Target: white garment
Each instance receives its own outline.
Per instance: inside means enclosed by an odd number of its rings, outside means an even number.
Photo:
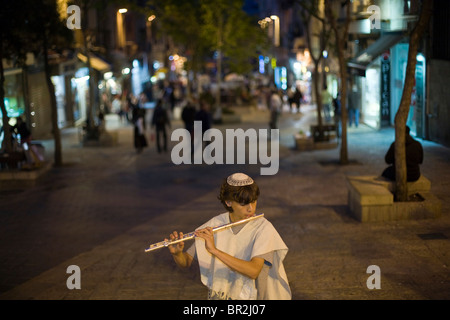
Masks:
[[[273,261],[267,279],[266,299],[291,300],[291,292],[285,270],[283,265],[283,261],[287,253],[288,249],[273,225],[266,218],[262,217],[246,223],[239,233],[234,234],[231,228],[227,228],[214,233],[215,244],[216,248],[237,258],[249,261],[254,257],[273,252]],[[205,248],[204,240],[198,237],[195,239],[196,253],[199,264],[202,283],[210,289],[210,299],[257,300],[257,291],[254,280],[250,278],[232,270],[219,259],[209,253]],[[227,212],[213,218],[199,228],[212,227],[230,223],[229,213]]]

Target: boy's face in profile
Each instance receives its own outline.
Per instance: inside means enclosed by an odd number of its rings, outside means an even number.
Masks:
[[[247,204],[234,201],[229,200],[231,201],[226,201],[226,204],[234,210],[230,213],[230,217],[232,222],[235,222],[240,220],[249,218],[250,217],[255,215],[257,205],[257,201],[256,200],[252,202]]]

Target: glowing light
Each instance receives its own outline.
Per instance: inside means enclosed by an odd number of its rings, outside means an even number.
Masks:
[[[277,65],[277,61],[276,58],[272,58],[271,61],[271,65],[273,69],[275,69]]]
[[[264,60],[264,56],[260,55],[259,58],[259,72],[262,74],[264,74],[265,70]]]
[[[105,73],[104,74],[104,79],[107,80],[111,79],[113,76],[113,72],[107,72]]]

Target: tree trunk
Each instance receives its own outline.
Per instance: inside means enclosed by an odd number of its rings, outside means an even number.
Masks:
[[[322,59],[322,53],[325,48],[324,41],[320,41],[319,55],[315,58],[312,45],[310,25],[313,14],[311,11],[308,11],[308,15],[304,14],[302,17],[305,21],[305,32],[307,44],[310,52],[310,56],[313,61],[314,65],[313,79],[314,93],[316,98],[317,114],[318,125],[319,135],[318,139],[322,140],[324,135],[323,130],[322,112],[321,85],[320,78],[321,80],[321,74],[319,71],[319,66]],[[322,33],[326,31],[322,20]],[[321,37],[325,36],[321,33]],[[317,16],[313,16],[317,18]]]
[[[88,82],[89,94],[89,104],[87,107],[86,115],[87,119],[86,124],[86,137],[88,140],[92,139],[97,140],[97,133],[95,129],[94,115],[96,87],[94,74],[93,69],[91,64],[90,49],[90,43],[91,39],[88,39],[88,32],[89,32],[87,28],[88,24],[89,1],[84,0],[83,5],[84,5],[83,9],[84,15],[82,22],[82,31],[83,37],[84,53],[87,59],[86,64],[89,74]]]
[[[5,79],[3,65],[3,53],[2,42],[0,42],[0,108],[2,113],[2,117],[4,137],[1,148],[2,147],[6,153],[12,153],[12,136],[11,131],[9,128],[9,119],[6,108],[4,102],[5,93],[4,89],[4,85]],[[0,33],[0,41],[2,40]]]
[[[347,69],[346,62],[344,56],[344,50],[340,41],[338,43],[338,56],[340,69],[341,87],[341,132],[341,139],[340,160],[340,164],[344,165],[349,163],[348,156],[347,131],[347,108],[346,104],[347,98]]]
[[[48,58],[48,37],[46,27],[43,27],[43,33],[42,31],[43,41],[43,51],[45,74],[46,81],[49,92],[51,108],[51,114],[52,128],[54,139],[54,165],[58,167],[62,165],[62,149],[60,131],[58,126],[57,111],[57,106],[54,86],[51,80],[51,75],[49,63]]]
[[[341,141],[340,160],[340,164],[348,164],[347,128],[347,109],[346,105],[347,97],[347,68],[345,56],[345,50],[344,45],[347,41],[349,24],[350,22],[351,4],[350,0],[346,0],[346,18],[343,26],[343,30],[340,34],[337,24],[337,20],[332,11],[332,5],[330,0],[325,0],[325,14],[329,21],[334,32],[337,46],[340,73],[341,89],[342,93],[341,96],[341,116],[342,128]]]
[[[216,101],[215,105],[216,109],[215,112],[216,120],[221,120],[222,116],[221,101],[221,96],[222,64],[222,60],[223,34],[222,36],[223,30],[223,18],[220,13],[218,16],[219,22],[218,20],[217,41],[217,61],[216,80],[217,84]]]
[[[316,98],[317,110],[318,128],[321,133],[322,134],[323,134],[322,125],[323,125],[322,116],[321,112],[322,112],[321,88],[320,82],[321,76],[318,69],[319,64],[321,60],[313,60],[314,62],[315,68],[313,73],[314,89],[315,94]]]
[[[405,135],[406,124],[411,102],[411,94],[414,86],[415,80],[416,59],[419,43],[423,34],[427,28],[432,14],[432,0],[424,0],[419,20],[411,34],[410,39],[404,87],[400,105],[395,117],[395,169],[396,175],[395,190],[395,197],[396,201],[408,201],[407,178],[406,164]]]

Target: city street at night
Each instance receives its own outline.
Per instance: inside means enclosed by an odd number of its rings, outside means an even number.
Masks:
[[[53,314],[53,309],[17,308],[16,301],[139,301],[142,308],[158,310],[158,317],[262,317],[274,318],[327,313],[364,316],[366,312],[398,312],[403,317],[423,307],[417,301],[450,301],[450,89],[450,1],[430,0],[22,0],[4,2],[0,8],[0,300],[11,309],[35,314]],[[334,301],[415,301],[406,307],[383,309],[373,305],[351,310],[344,304],[321,308],[315,302]],[[117,307],[94,310],[117,317]],[[65,311],[84,316],[82,308],[70,306]],[[125,318],[142,311],[125,307]]]

